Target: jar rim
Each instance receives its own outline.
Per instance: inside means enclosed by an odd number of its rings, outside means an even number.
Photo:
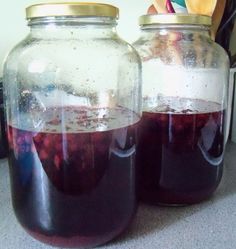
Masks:
[[[88,2],[57,2],[53,3],[44,3],[32,5],[26,8],[26,19],[30,19],[44,17],[52,17],[65,16],[92,17],[112,17],[118,19],[119,17],[119,9],[116,7],[112,5],[108,4]]]
[[[185,25],[183,24],[190,25],[198,25],[211,26],[212,24],[212,19],[210,16],[204,15],[189,14],[185,14],[179,13],[181,14],[174,14],[170,13],[168,14],[158,14],[144,15],[140,16],[139,21],[139,25],[141,26],[145,25],[159,24],[161,25],[162,24]]]

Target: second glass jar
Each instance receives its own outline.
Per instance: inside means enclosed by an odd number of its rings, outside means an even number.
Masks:
[[[206,199],[213,193],[219,184],[222,176],[225,142],[225,130],[229,65],[228,58],[224,50],[211,40],[209,30],[211,23],[211,18],[206,16],[179,14],[169,14],[167,15],[149,15],[140,17],[141,36],[134,44],[142,59],[143,69],[143,115],[139,130],[138,162],[140,170],[140,178],[139,187],[141,199],[149,203],[169,205],[182,205],[196,203]]]

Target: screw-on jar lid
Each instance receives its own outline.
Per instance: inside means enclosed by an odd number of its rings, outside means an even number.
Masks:
[[[68,16],[90,16],[113,17],[118,19],[119,13],[119,9],[116,7],[108,4],[80,2],[65,2],[61,3],[57,2],[59,3],[52,3],[38,4],[30,6],[26,9],[26,18],[28,19],[42,17]]]
[[[186,14],[156,14],[152,15],[144,15],[139,18],[139,23],[142,27],[142,25],[161,24],[170,24],[177,25],[181,24],[192,25],[200,25],[211,26],[212,24],[212,18],[208,16],[204,15]]]

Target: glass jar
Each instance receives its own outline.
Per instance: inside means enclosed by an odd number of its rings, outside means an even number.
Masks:
[[[0,159],[7,157],[8,151],[8,146],[6,134],[6,129],[5,114],[3,102],[3,87],[2,78],[0,78]]]
[[[143,71],[143,114],[139,130],[139,145],[137,154],[140,171],[140,195],[142,200],[155,204],[172,205],[182,205],[196,203],[206,199],[213,193],[219,184],[222,176],[225,141],[225,137],[229,62],[225,51],[210,39],[209,30],[212,18],[205,16],[182,14],[168,14],[166,15],[156,15],[144,16],[140,17],[141,36],[134,44],[142,59]]]
[[[20,223],[32,236],[41,241],[55,246],[66,247],[80,247],[95,246],[107,242],[122,232],[130,222],[136,209],[136,199],[135,164],[137,124],[140,119],[141,105],[140,74],[141,62],[137,52],[117,35],[116,30],[118,10],[115,6],[95,3],[58,3],[37,5],[27,8],[27,17],[31,31],[27,38],[15,47],[8,57],[4,67],[4,88],[10,149],[10,171],[13,205],[15,213]]]

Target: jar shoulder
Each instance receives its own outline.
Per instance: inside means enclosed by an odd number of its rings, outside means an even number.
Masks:
[[[228,66],[230,65],[230,60],[228,55],[224,48],[217,43],[215,42],[213,42],[212,47],[212,48],[215,52],[215,56],[219,58],[220,58],[220,60]]]
[[[21,55],[24,51],[28,47],[30,43],[30,39],[29,36],[27,36],[13,47],[9,52],[4,62],[4,72],[5,72],[11,67],[15,66],[18,62],[18,59],[19,61]]]
[[[141,61],[139,56],[135,49],[129,44],[121,39],[117,38],[113,39],[85,40],[45,40],[33,39],[30,37],[17,46],[9,55],[4,68],[4,82],[8,83],[12,86],[15,82],[30,88],[34,86],[38,86],[45,87],[51,84],[58,86],[70,85],[73,88],[86,88],[88,82],[96,88],[102,87],[107,88],[116,88],[117,82],[122,79],[123,80],[129,77],[134,84],[133,78],[137,78],[141,71]],[[83,82],[83,84],[78,84],[78,82]]]
[[[76,50],[82,51],[83,50],[87,50],[86,52],[90,51],[92,53],[99,52],[105,56],[108,54],[114,54],[118,56],[121,56],[128,53],[132,56],[132,53],[137,56],[135,49],[131,45],[119,38],[109,39],[97,39],[91,40],[75,39],[71,40],[63,39],[46,39],[48,40],[40,39],[36,39],[32,37],[28,36],[28,37],[14,47],[12,51],[9,54],[7,60],[10,60],[11,58],[16,56],[20,58],[30,56],[30,53],[34,52],[36,56],[37,55],[41,55],[45,52],[46,53],[52,51],[59,52],[62,50],[67,50],[69,53],[69,50],[74,50],[76,53]],[[64,58],[67,54],[60,53]]]
[[[121,63],[131,62],[133,63],[140,64],[140,57],[134,48],[126,42],[118,37],[114,37],[113,39],[101,39],[87,40],[79,39],[69,40],[63,39],[65,40],[47,39],[49,40],[37,39],[29,36],[21,42],[11,51],[6,60],[4,70],[6,72],[10,71],[15,72],[19,71],[19,68],[26,68],[33,62],[40,61],[40,64],[56,64],[62,67],[62,61],[69,64],[81,64],[85,63],[91,67],[95,65],[99,62],[101,62],[100,67],[104,64],[104,68],[109,60],[111,65],[116,66]]]
[[[206,65],[216,67],[224,66],[229,67],[229,59],[228,55],[224,49],[210,38],[205,36],[187,37],[188,38],[179,37],[175,34],[172,34],[172,36],[164,37],[159,38],[154,35],[142,36],[136,41],[132,44],[138,52],[143,62],[154,60],[155,61],[160,59],[164,64],[168,64],[172,65],[181,63],[181,65],[186,65],[187,67],[189,62],[193,66],[204,66],[206,61],[207,61]]]

